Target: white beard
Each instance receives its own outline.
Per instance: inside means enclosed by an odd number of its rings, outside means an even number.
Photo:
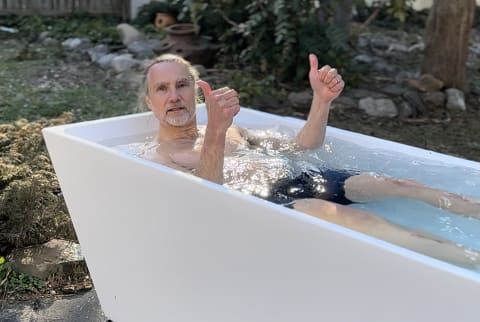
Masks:
[[[174,113],[176,114],[167,113],[165,120],[168,124],[172,126],[179,127],[187,125],[191,118],[191,117],[190,113],[183,109],[182,113]]]

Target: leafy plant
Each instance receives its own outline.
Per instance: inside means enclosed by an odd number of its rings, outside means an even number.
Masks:
[[[4,258],[0,256],[1,261],[0,262],[0,294],[4,297],[14,294],[16,295],[28,292],[35,292],[45,287],[45,282],[32,276],[21,273],[13,269],[11,263],[6,262]]]
[[[202,0],[173,0],[172,2],[183,5],[183,13],[190,13],[190,20],[198,24],[202,33],[223,44],[219,53],[219,57],[223,57],[223,63],[236,67],[255,66],[258,74],[269,74],[280,80],[297,80],[305,78],[308,68],[308,53],[315,52],[323,62],[334,57],[336,67],[341,67],[347,64],[349,59],[344,53],[348,40],[348,33],[341,34],[330,28],[325,29],[316,18],[316,12],[315,1],[309,0],[290,1],[284,0],[262,0],[246,1],[220,0],[215,2]]]
[[[177,5],[171,2],[173,1],[168,2],[160,1],[152,1],[148,3],[143,5],[139,9],[136,17],[132,20],[132,24],[133,24],[139,27],[144,27],[150,25],[152,25],[155,19],[157,13],[167,13],[172,15],[178,18],[181,8]]]
[[[119,44],[120,40],[118,32],[114,27],[120,22],[118,19],[108,16],[101,17],[101,19],[83,14],[74,14],[74,15],[58,18],[60,17],[37,16],[39,15],[29,16],[10,16],[3,18],[2,24],[8,26],[17,28],[22,35],[35,40],[41,32],[48,31],[51,36],[59,39],[63,39],[71,37],[87,37],[93,42],[97,42]]]

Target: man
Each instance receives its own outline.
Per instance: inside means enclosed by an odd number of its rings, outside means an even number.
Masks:
[[[159,128],[153,143],[143,154],[144,158],[184,171],[189,171],[202,178],[221,184],[224,178],[224,158],[231,153],[256,141],[248,132],[233,125],[233,118],[240,110],[239,99],[236,91],[227,87],[212,90],[207,82],[198,79],[198,73],[190,64],[180,57],[173,55],[162,55],[147,68],[145,82],[145,102],[159,121]],[[390,197],[402,197],[420,200],[438,207],[444,206],[444,199],[448,198],[448,210],[470,216],[480,217],[480,203],[475,200],[422,185],[414,181],[394,179],[362,173],[329,170],[314,174],[326,177],[325,194],[308,196],[298,200],[284,192],[282,180],[279,187],[274,186],[271,198],[266,198],[286,205],[300,211],[435,257],[467,266],[479,264],[480,260],[477,253],[472,251],[466,253],[464,249],[448,241],[435,238],[422,233],[406,230],[370,213],[339,205]],[[342,78],[334,68],[325,65],[319,69],[317,57],[311,53],[309,57],[310,69],[309,78],[313,93],[311,108],[306,122],[295,138],[295,148],[300,150],[318,148],[323,144],[331,101],[339,96],[344,86]],[[196,119],[196,84],[203,90],[207,112],[207,126],[198,126]],[[307,173],[307,182],[312,175]]]

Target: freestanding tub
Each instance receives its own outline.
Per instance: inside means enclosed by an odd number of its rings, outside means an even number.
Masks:
[[[151,113],[145,113],[48,128],[43,133],[56,172],[101,304],[106,315],[114,321],[170,321],[240,322],[323,321],[334,322],[479,321],[480,274],[445,263],[321,220],[171,169],[113,149],[104,143],[120,137],[136,136],[154,132],[157,124]],[[425,154],[457,164],[463,160],[329,127],[327,136],[341,136],[361,144],[382,146],[398,153]],[[283,125],[298,129],[304,121],[245,109],[237,116],[236,123],[250,128]],[[198,113],[199,124],[205,120],[204,109],[200,107]]]

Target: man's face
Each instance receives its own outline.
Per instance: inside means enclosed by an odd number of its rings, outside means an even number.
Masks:
[[[145,98],[147,104],[160,122],[164,122],[172,126],[179,127],[188,125],[195,120],[195,86],[194,81],[186,66],[182,64],[174,62],[162,62],[156,64],[151,67],[147,75],[148,93]]]

